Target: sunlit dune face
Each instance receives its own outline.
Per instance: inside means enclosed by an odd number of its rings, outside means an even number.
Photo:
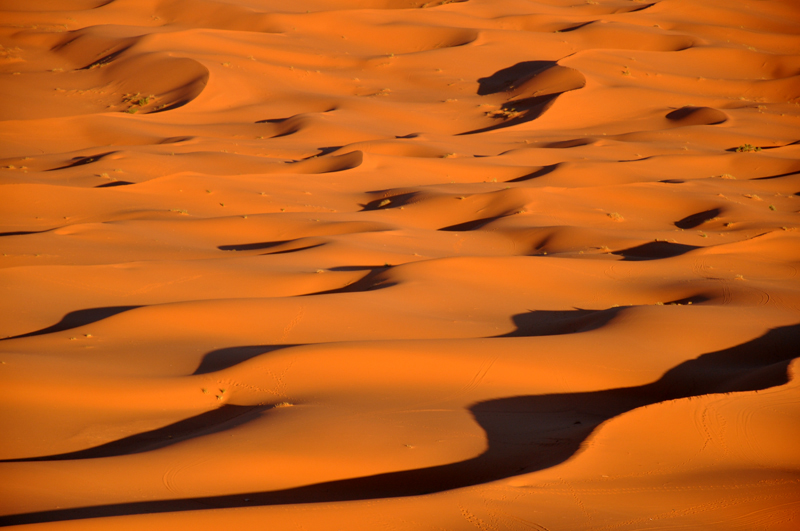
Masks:
[[[43,0],[1,3],[0,79],[0,372],[2,399],[0,525],[39,524],[80,529],[540,529],[544,530],[739,529],[795,530],[798,517],[800,388],[796,376],[800,327],[800,65],[797,6],[784,1],[348,0]]]

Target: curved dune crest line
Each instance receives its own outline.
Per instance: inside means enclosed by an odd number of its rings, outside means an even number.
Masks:
[[[51,71],[51,77],[46,80],[51,90],[21,91],[27,83],[13,84],[10,88],[21,105],[3,113],[10,119],[32,119],[57,116],[74,116],[115,112],[131,113],[169,110],[185,104],[197,97],[208,82],[210,71],[198,61],[187,57],[176,57],[164,51],[146,51],[146,43],[153,40],[139,30],[127,29],[115,32],[112,25],[86,27],[68,32],[51,45],[47,54],[47,63],[64,65]],[[42,74],[33,70],[24,74],[34,76]]]
[[[200,375],[207,374],[226,369],[261,355],[298,346],[291,344],[281,344],[279,345],[254,345],[224,348],[215,350],[206,354],[197,368],[191,375]]]
[[[532,73],[514,82],[510,88],[511,102],[523,102],[529,98],[563,93],[584,87],[586,83],[585,76],[575,69],[556,64],[542,71]]]
[[[57,323],[43,329],[19,335],[4,338],[0,338],[0,341],[48,334],[72,329],[87,325],[123,312],[141,307],[142,306],[119,306],[115,307],[92,308],[74,311],[67,314]]]
[[[206,509],[335,502],[415,496],[481,484],[549,468],[565,461],[580,451],[582,443],[604,422],[637,408],[666,401],[716,393],[758,391],[789,382],[788,365],[798,355],[797,346],[800,329],[799,324],[774,329],[759,338],[729,349],[708,353],[670,369],[658,380],[647,385],[588,392],[508,397],[481,402],[469,408],[473,418],[486,432],[488,449],[476,457],[455,463],[328,482],[282,490],[168,500],[144,501],[46,511],[0,517],[0,525],[17,525],[136,514],[174,512]],[[94,451],[104,452],[116,443],[109,443]],[[208,414],[222,415],[221,409]]]
[[[113,89],[106,98],[110,100],[108,106],[114,110],[163,110],[185,104],[198,96],[208,81],[210,71],[198,61],[185,57],[176,57],[164,52],[141,51],[139,44],[146,41],[149,37],[139,35],[120,37],[103,28],[90,27],[78,30],[54,47],[53,51],[79,65],[79,69],[98,76]],[[131,96],[156,96],[145,104],[136,104]]]
[[[271,33],[277,33],[282,30],[275,22],[270,14],[260,12],[253,9],[238,6],[234,4],[205,0],[159,0],[155,10],[156,15],[167,24],[185,27],[195,27],[254,32]]]
[[[312,158],[290,164],[278,171],[282,173],[315,174],[339,172],[359,167],[364,162],[364,154],[360,151],[353,151],[340,155],[334,155],[318,158]]]
[[[559,335],[578,333],[597,329],[611,322],[623,309],[619,307],[601,310],[591,310],[577,309],[565,311],[531,311],[525,314],[519,314],[512,317],[517,330],[497,337],[533,337]]]
[[[140,41],[141,37],[136,35],[125,37],[117,35],[109,35],[106,31],[96,28],[82,28],[69,33],[50,49],[51,51],[68,60],[76,66],[76,70],[88,70],[103,67],[111,62],[124,52]]]
[[[500,70],[489,76],[478,79],[479,87],[477,93],[481,96],[502,93],[508,94],[509,99],[518,100],[540,96],[552,95],[582,88],[586,82],[585,77],[578,71],[572,68],[563,66],[554,61],[525,61]]]
[[[581,41],[581,48],[606,49],[616,49],[669,52],[686,50],[695,45],[697,39],[687,35],[666,35],[654,28],[644,27],[618,22],[601,21],[583,25],[572,30],[571,35]]]
[[[668,120],[678,126],[703,125],[714,125],[723,123],[728,120],[728,116],[720,110],[708,107],[701,107],[685,106],[670,112],[665,116]]]
[[[707,210],[689,215],[675,222],[675,226],[681,229],[692,229],[701,225],[706,222],[716,218],[721,215],[722,211],[718,208],[712,208]]]
[[[460,134],[472,134],[490,131],[508,127],[533,120],[542,115],[554,102],[557,97],[566,92],[577,90],[585,86],[586,80],[583,74],[575,69],[547,61],[527,61],[501,70],[488,77],[479,79],[478,95],[487,95],[503,93],[508,97],[499,110],[488,113],[491,118],[503,120],[501,123]]]
[[[79,156],[73,157],[72,162],[58,167],[47,169],[43,171],[55,171],[73,168],[90,164],[100,161],[107,157],[112,157],[118,152],[114,151],[87,156]]]
[[[696,246],[659,241],[660,242],[651,242],[626,249],[616,251],[612,254],[623,256],[625,261],[637,261],[654,260],[679,256],[696,249],[702,249],[702,247]]]
[[[0,460],[5,463],[16,462],[37,462],[60,461],[104,458],[141,453],[166,447],[188,439],[233,428],[249,421],[253,414],[265,411],[271,406],[240,406],[227,404],[215,409],[180,421],[164,427],[140,433],[91,448],[60,454],[27,458]]]
[[[271,138],[279,138],[292,135],[305,129],[313,127],[319,124],[325,125],[327,121],[327,114],[336,110],[335,107],[329,109],[326,105],[325,109],[315,112],[306,112],[285,118],[257,120],[256,123],[261,124],[272,124],[274,131]]]
[[[372,48],[377,50],[385,48],[395,54],[412,54],[447,48],[453,48],[473,43],[478,39],[479,33],[476,29],[455,28],[443,26],[434,26],[395,22],[381,25],[377,31],[371,31],[353,35],[349,38],[360,43],[367,49]],[[379,59],[383,61],[383,56]]]
[[[165,111],[182,106],[199,96],[209,80],[209,70],[196,60],[184,57],[174,57],[162,52],[139,52],[136,47],[137,38],[114,38],[98,37],[90,33],[83,34],[63,40],[55,49],[60,62],[67,60],[75,65],[75,70],[55,73],[51,83],[56,86],[51,91],[27,93],[17,90],[21,105],[4,112],[7,118],[28,120],[56,116],[61,117],[113,113],[145,113]],[[41,110],[33,103],[39,102]]]
[[[160,53],[148,53],[134,56],[114,63],[108,69],[109,79],[121,79],[120,87],[128,96],[123,95],[118,105],[123,112],[163,112],[181,107],[197,98],[206,86],[209,80],[210,74],[207,68],[194,59],[167,56]]]
[[[794,0],[299,0],[3,0],[0,57],[0,325],[1,472],[0,525],[43,522],[51,527],[187,529],[492,529],[674,529],[791,528],[800,489],[800,351],[800,57],[797,42],[800,12]]]

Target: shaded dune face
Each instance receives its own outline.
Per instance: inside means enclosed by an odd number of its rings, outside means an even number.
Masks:
[[[716,109],[705,107],[699,108],[686,106],[666,114],[666,118],[681,126],[690,125],[714,125],[724,123],[728,118],[725,113]]]
[[[582,88],[585,84],[585,78],[579,71],[553,63],[544,61],[527,61],[501,70],[486,78],[479,79],[478,95],[505,93],[508,97],[499,110],[489,114],[493,117],[505,118],[504,123],[468,132],[473,133],[483,132],[511,126],[535,119],[545,112],[560,94]]]
[[[0,288],[0,427],[0,526],[40,523],[89,529],[123,528],[428,529],[795,529],[800,491],[798,352],[800,341],[800,61],[796,36],[800,12],[791,2],[763,1],[369,0],[45,0],[0,3]]]
[[[579,452],[582,444],[600,424],[633,409],[661,402],[712,393],[758,391],[789,382],[787,371],[789,363],[797,354],[796,340],[800,324],[773,330],[751,342],[723,351],[709,353],[675,367],[655,382],[641,386],[580,393],[509,397],[478,403],[469,408],[474,419],[486,434],[488,448],[485,452],[469,460],[426,468],[341,480],[279,491],[242,493],[226,496],[127,503],[15,515],[0,519],[4,526],[125,515],[267,505],[323,503],[423,495],[495,481],[557,465]],[[238,406],[228,405],[169,426],[77,452],[15,460],[4,462],[38,462],[105,458],[149,451],[208,433],[228,430],[265,410],[266,406]]]

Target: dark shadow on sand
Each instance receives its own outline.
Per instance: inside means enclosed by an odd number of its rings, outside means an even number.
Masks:
[[[363,277],[343,287],[301,295],[301,297],[331,294],[350,293],[371,291],[388,288],[397,284],[388,278],[385,274],[392,267],[388,264],[383,266],[367,266],[356,268],[349,266],[329,268],[330,271],[355,271],[360,270],[366,273]]]
[[[472,416],[486,433],[487,450],[476,457],[459,462],[430,467],[320,483],[281,490],[167,500],[142,501],[35,512],[0,517],[0,525],[14,525],[138,514],[174,512],[205,509],[336,502],[413,496],[471,486],[548,468],[563,462],[577,453],[582,443],[600,423],[637,408],[666,401],[708,394],[761,390],[788,383],[787,369],[791,360],[800,354],[800,324],[771,330],[763,336],[738,346],[706,354],[670,369],[658,380],[646,385],[588,392],[507,397],[478,403],[469,408]]]
[[[489,76],[478,79],[479,88],[477,94],[481,96],[506,92],[512,89],[515,83],[522,79],[527,79],[558,64],[554,61],[525,61],[500,70]]]
[[[224,406],[172,424],[167,426],[127,437],[98,446],[78,451],[52,455],[17,459],[0,460],[0,462],[37,462],[91,459],[137,454],[169,446],[178,442],[196,437],[229,429],[245,423],[268,408],[270,406],[248,406],[224,405]],[[207,391],[220,393],[218,389],[210,389]]]
[[[67,313],[58,323],[36,331],[0,339],[0,341],[14,339],[43,335],[67,330],[91,324],[126,311],[133,310],[142,306],[116,306],[114,307],[104,307],[79,310]]]
[[[198,375],[211,373],[231,367],[261,355],[287,348],[298,346],[293,344],[287,345],[253,345],[223,348],[212,351],[205,355],[193,375]]]
[[[482,218],[461,223],[440,228],[439,231],[460,232],[478,230],[487,225],[506,216],[492,216],[490,217]]]
[[[509,127],[534,120],[543,114],[564,91],[538,95],[534,94],[524,98],[511,99],[501,104],[500,111],[496,115],[497,119],[503,119],[497,123],[486,127],[459,133],[459,135],[468,135],[492,131]],[[558,66],[556,61],[525,61],[500,70],[489,76],[478,79],[478,86],[477,94],[483,96],[502,93],[506,93],[511,96],[513,90],[520,85],[551,68]]]
[[[553,164],[541,167],[540,169],[525,175],[506,181],[510,183],[515,182],[522,182],[526,181],[547,175],[551,173],[557,169],[562,163]]]
[[[108,156],[117,153],[115,152],[107,152],[96,155],[85,157],[78,156],[73,158],[69,164],[46,170],[44,171],[54,171],[76,167],[85,165],[93,163],[98,161]]]
[[[56,229],[52,228],[48,229],[33,231],[16,231],[4,232],[0,233],[0,237],[19,236],[24,235],[39,234],[49,232]]]
[[[641,261],[654,260],[679,256],[701,247],[685,244],[681,244],[662,241],[655,241],[622,250],[615,251],[613,254],[622,256],[624,261]]]
[[[249,251],[268,250],[288,244],[299,240],[285,240],[281,241],[273,241],[242,244],[220,245],[217,249],[224,251]],[[288,254],[316,248],[325,244],[317,243],[299,247],[262,253],[262,255],[271,255]]]
[[[719,216],[721,212],[719,208],[714,208],[687,216],[680,220],[675,222],[675,226],[681,229],[691,229],[699,226],[706,222]]]
[[[546,311],[538,310],[523,314],[514,315],[512,319],[516,327],[515,331],[496,337],[532,337],[558,335],[577,333],[593,330],[604,326],[616,317],[625,308],[621,307],[608,308],[610,309],[593,310],[577,309],[566,311]]]

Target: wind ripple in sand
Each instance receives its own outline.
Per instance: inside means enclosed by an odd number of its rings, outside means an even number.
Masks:
[[[44,1],[6,7],[0,52],[0,185],[2,421],[2,524],[76,520],[86,529],[113,526],[212,527],[460,529],[466,521],[482,529],[638,529],[651,525],[722,530],[751,523],[781,531],[796,521],[799,478],[796,363],[800,298],[798,93],[797,10],[787,2],[495,1],[354,0],[285,2],[232,0]]]

